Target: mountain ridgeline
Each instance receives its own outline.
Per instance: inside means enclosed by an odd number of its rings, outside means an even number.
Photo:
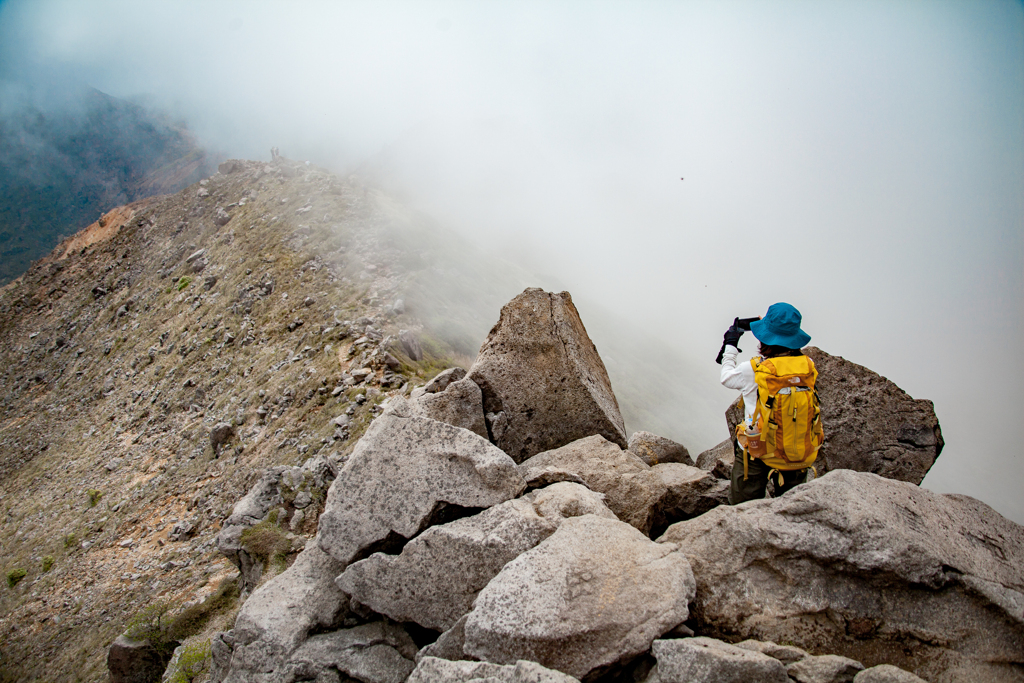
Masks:
[[[0,285],[25,272],[31,262],[47,254],[63,236],[70,236],[110,209],[148,196],[175,192],[211,173],[214,166],[186,128],[133,103],[120,100],[93,89],[72,89],[57,105],[16,98],[6,103],[0,118]]]

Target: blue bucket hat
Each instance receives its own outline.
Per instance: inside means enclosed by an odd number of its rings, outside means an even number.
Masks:
[[[777,303],[770,306],[763,319],[751,322],[750,330],[759,341],[770,346],[779,346],[791,349],[801,349],[809,343],[811,336],[800,329],[802,317],[799,311],[789,303]]]

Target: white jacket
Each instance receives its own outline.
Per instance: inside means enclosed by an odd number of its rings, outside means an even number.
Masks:
[[[739,349],[731,345],[726,345],[723,355],[720,381],[723,386],[740,391],[743,398],[745,416],[749,422],[752,418],[757,401],[757,386],[754,371],[749,361],[744,362],[737,365],[737,360]]]

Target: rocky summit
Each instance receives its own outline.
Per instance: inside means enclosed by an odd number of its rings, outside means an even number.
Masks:
[[[827,436],[819,476],[782,496],[730,506],[726,502],[734,450],[729,440],[692,458],[685,446],[648,430],[628,434],[607,370],[569,294],[528,288],[505,304],[475,359],[415,302],[428,240],[420,219],[361,183],[277,157],[271,164],[235,161],[185,191],[126,207],[71,239],[0,293],[4,386],[0,428],[3,518],[0,533],[8,585],[0,619],[0,680],[402,683],[457,681],[632,683],[1019,681],[1024,677],[1024,529],[967,496],[934,494],[918,486],[943,446],[934,410],[868,370],[813,348]]]

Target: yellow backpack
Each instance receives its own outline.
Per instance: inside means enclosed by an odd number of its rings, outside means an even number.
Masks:
[[[815,383],[818,374],[812,360],[808,356],[800,355],[764,359],[757,357],[750,359],[758,387],[758,400],[753,416],[761,439],[741,439],[741,443],[746,442],[744,453],[744,479],[746,475],[746,455],[757,458],[773,470],[783,471],[804,469],[813,465],[824,437]],[[738,438],[743,432],[743,422],[737,428]]]

